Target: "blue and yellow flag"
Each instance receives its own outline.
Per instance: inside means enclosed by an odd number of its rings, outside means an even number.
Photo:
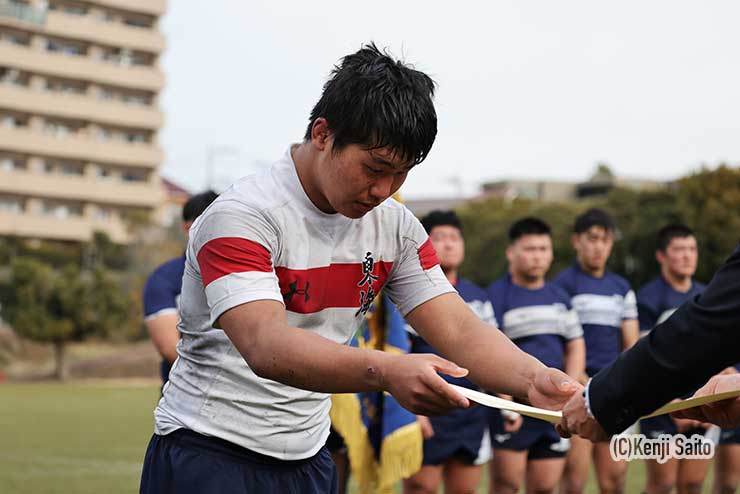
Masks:
[[[404,408],[389,393],[371,392],[354,394],[337,394],[332,396],[331,418],[333,427],[343,437],[347,447],[352,473],[359,487],[360,494],[390,494],[398,481],[415,473],[422,467],[423,443],[421,431],[415,415]],[[379,295],[368,313],[352,345],[362,348],[381,350],[393,353],[407,353],[409,349],[408,337],[404,327],[405,321],[386,296]]]

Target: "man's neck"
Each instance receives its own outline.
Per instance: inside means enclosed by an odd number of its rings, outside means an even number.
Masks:
[[[291,156],[296,167],[296,172],[303,189],[310,201],[321,211],[330,214],[336,213],[328,201],[319,188],[316,175],[315,156],[308,144],[304,142],[299,144],[292,145],[290,150]]]
[[[511,272],[511,279],[513,284],[520,287],[532,290],[535,290],[543,287],[545,283],[544,278],[533,278],[527,277],[515,272]]]
[[[581,270],[585,273],[595,278],[602,278],[605,273],[605,265],[598,268],[594,268],[586,265],[578,258],[578,264]]]
[[[672,288],[678,292],[683,293],[687,293],[691,289],[692,285],[692,280],[690,276],[679,276],[667,269],[662,269],[662,275],[664,279]]]

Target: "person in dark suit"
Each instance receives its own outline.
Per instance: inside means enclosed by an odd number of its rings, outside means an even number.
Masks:
[[[719,269],[703,293],[687,301],[666,321],[658,325],[632,348],[593,377],[582,393],[575,395],[566,403],[558,430],[565,437],[575,434],[593,440],[600,440],[624,430],[642,416],[650,413],[669,401],[699,387],[712,376],[740,361],[740,245]],[[740,399],[720,402],[684,412],[675,416],[711,422],[726,428],[740,424]],[[714,377],[694,395],[702,396],[721,391],[740,389],[740,379],[731,375]]]

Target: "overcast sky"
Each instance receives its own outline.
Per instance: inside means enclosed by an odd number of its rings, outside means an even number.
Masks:
[[[166,156],[164,175],[197,192],[206,185],[207,148],[211,145],[215,179],[220,186],[280,157],[290,143],[301,140],[309,114],[334,63],[370,39],[431,75],[438,84],[436,103],[440,130],[429,158],[411,173],[401,192],[407,197],[450,196],[459,191],[472,195],[481,182],[506,178],[586,179],[600,161],[607,162],[619,176],[671,179],[702,166],[740,162],[740,3],[732,1],[633,1],[611,2],[496,1],[476,2],[392,1],[355,2],[343,1],[288,2],[249,0],[170,0],[161,26],[168,44],[161,63],[168,81],[161,102],[167,120],[160,137]]]

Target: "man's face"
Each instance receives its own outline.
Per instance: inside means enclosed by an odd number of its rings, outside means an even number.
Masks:
[[[528,234],[522,236],[507,248],[507,257],[511,272],[529,281],[537,281],[544,280],[546,274],[553,260],[553,254],[551,238],[548,234]]]
[[[441,268],[445,271],[452,270],[456,270],[462,263],[464,259],[464,241],[461,232],[457,227],[450,225],[440,225],[432,228],[429,236],[440,263]]]
[[[698,260],[698,248],[695,236],[689,236],[685,237],[673,237],[664,251],[657,250],[656,257],[662,268],[675,276],[679,278],[692,277],[696,271]]]
[[[613,246],[613,232],[606,230],[602,227],[598,226],[593,226],[586,231],[579,234],[574,234],[572,238],[572,242],[577,254],[579,260],[587,269],[594,270],[599,270],[605,267]]]
[[[321,174],[319,178],[323,194],[333,209],[348,218],[360,218],[398,191],[405,180],[412,164],[401,160],[392,150],[385,148],[367,150],[358,145],[348,145],[339,152],[333,153],[330,146],[322,155]]]

